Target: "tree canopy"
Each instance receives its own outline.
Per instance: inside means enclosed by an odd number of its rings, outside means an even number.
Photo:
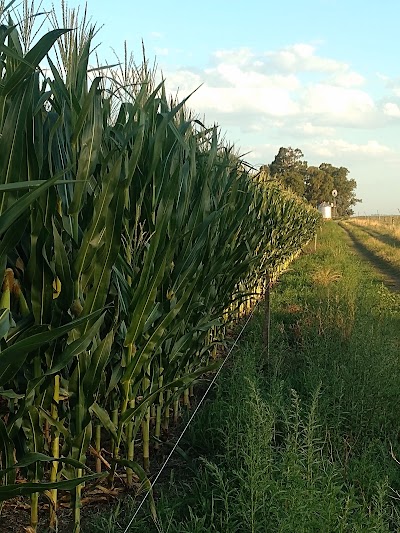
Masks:
[[[306,198],[314,207],[324,202],[332,202],[332,190],[337,189],[336,210],[338,216],[344,216],[353,214],[352,206],[361,201],[355,197],[356,181],[348,178],[349,170],[344,167],[336,167],[328,163],[322,163],[318,166],[308,166],[308,162],[303,160],[304,156],[303,152],[298,148],[286,147],[280,147],[279,151],[272,162],[268,165],[264,165],[260,168],[269,178],[277,180],[285,187],[290,189],[298,195]]]

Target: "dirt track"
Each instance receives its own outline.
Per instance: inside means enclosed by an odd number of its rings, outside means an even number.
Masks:
[[[365,259],[372,264],[374,268],[381,277],[384,285],[394,292],[400,292],[400,276],[398,270],[366,248],[361,242],[349,229],[345,224],[339,223],[339,225],[346,233],[353,248]]]

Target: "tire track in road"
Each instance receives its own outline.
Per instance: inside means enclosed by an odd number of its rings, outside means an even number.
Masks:
[[[397,237],[380,234],[379,232],[369,228],[361,226],[358,226],[359,229],[375,239],[380,241],[382,243],[388,245],[392,247],[400,247],[400,241]]]
[[[387,288],[394,292],[400,292],[400,274],[398,270],[389,263],[371,251],[357,238],[348,226],[340,222],[339,225],[347,235],[353,247],[359,254],[362,257],[369,262],[381,277],[383,282]]]

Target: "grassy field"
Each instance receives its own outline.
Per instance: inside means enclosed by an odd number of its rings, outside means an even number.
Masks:
[[[348,222],[359,227],[363,229],[374,233],[388,237],[388,238],[400,240],[400,216],[393,216],[389,217],[376,218],[372,217],[364,218],[354,218],[348,219],[347,223]]]
[[[381,262],[389,268],[395,271],[400,275],[400,226],[397,222],[393,223],[371,219],[351,219],[343,223],[344,228],[348,231],[356,243],[360,245],[364,248],[366,252],[374,256]]]
[[[385,288],[368,265],[356,256],[343,229],[333,223],[326,223],[320,236],[317,253],[305,253],[283,277],[272,293],[272,336],[269,358],[262,346],[262,313],[255,317],[228,367],[220,377],[213,399],[209,400],[196,418],[181,447],[190,459],[182,464],[176,462],[156,491],[158,519],[156,524],[146,513],[137,519],[129,532],[160,531],[173,533],[244,532],[306,533],[311,532],[399,532],[400,467],[394,457],[400,457],[399,428],[399,339],[400,297]],[[109,512],[86,517],[84,532],[118,533],[124,530],[136,506],[132,500],[126,500]]]
[[[400,226],[400,215],[372,215],[368,216],[362,216],[352,217],[351,220],[361,224],[365,224],[393,226],[399,228]]]

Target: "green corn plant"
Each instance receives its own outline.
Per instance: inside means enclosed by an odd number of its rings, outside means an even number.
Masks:
[[[47,491],[51,501],[49,526],[56,529],[58,489],[70,490],[75,532],[80,532],[81,496],[87,482],[100,477],[103,463],[110,483],[117,483],[124,468],[128,487],[137,480],[146,484],[145,471],[149,469],[153,435],[158,447],[164,430],[167,434],[172,406],[177,419],[181,400],[188,406],[194,381],[220,363],[213,356],[217,343],[223,342],[224,326],[248,311],[267,275],[275,277],[312,237],[319,223],[319,215],[298,198],[249,174],[232,147],[221,142],[218,127],[206,128],[187,110],[188,97],[180,102],[168,99],[164,82],[158,83],[146,60],[138,67],[128,58],[121,70],[90,68],[91,46],[97,30],[64,5],[61,24],[52,16],[55,28],[35,41],[31,26],[26,26],[26,37],[21,39],[11,18],[0,29],[1,76],[0,93],[0,264],[3,277],[0,318],[1,348],[0,395],[8,401],[6,417],[0,419],[1,473],[0,500],[19,494],[31,495],[31,527],[36,530],[40,492]],[[102,458],[102,438],[107,432],[112,440],[110,466]],[[29,482],[16,490],[15,469],[20,468]],[[96,475],[87,469],[90,449],[96,450]],[[141,466],[134,447],[140,438],[144,452]],[[44,77],[40,67],[46,55],[48,68]]]

